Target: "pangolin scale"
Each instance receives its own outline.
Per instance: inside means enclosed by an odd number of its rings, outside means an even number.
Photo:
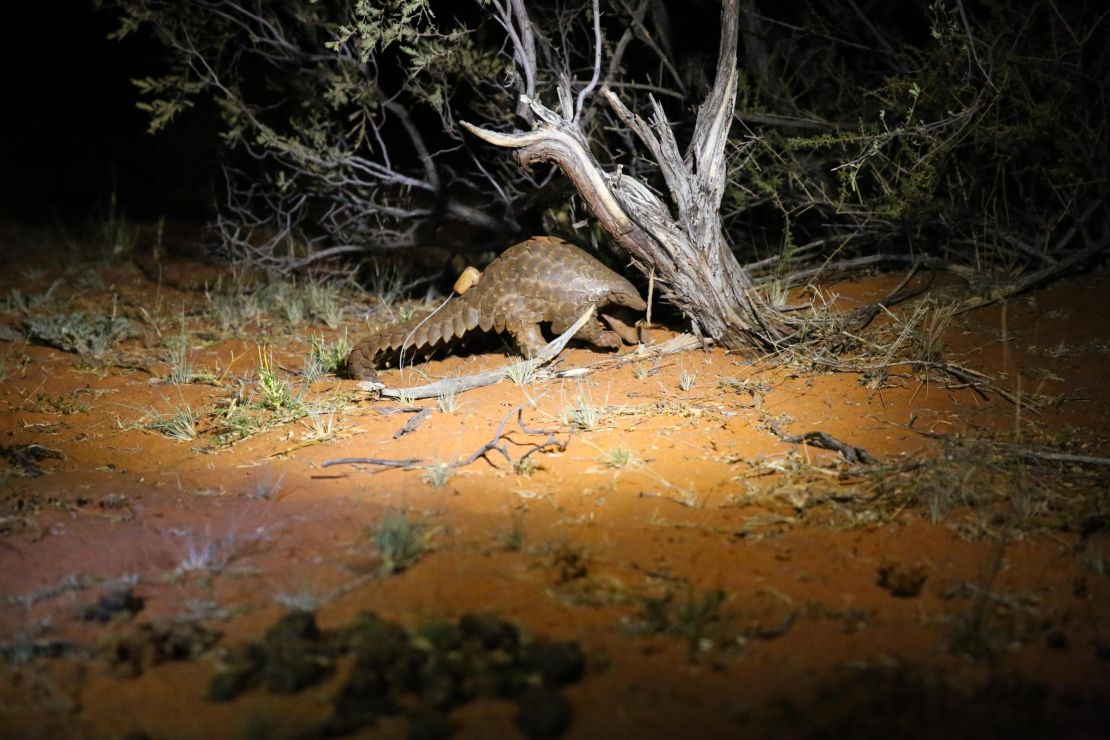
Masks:
[[[547,322],[556,334],[566,331],[589,306],[619,305],[642,311],[647,305],[631,283],[576,246],[551,237],[536,237],[511,247],[488,265],[479,282],[422,323],[418,320],[392,327],[357,344],[348,357],[348,370],[354,378],[373,379],[380,362],[392,358],[404,347],[405,351],[431,349],[441,343],[445,344],[475,330],[509,332],[525,357],[533,357],[546,343],[539,324]],[[619,335],[606,329],[595,314],[575,336],[602,348],[618,348],[621,343]]]

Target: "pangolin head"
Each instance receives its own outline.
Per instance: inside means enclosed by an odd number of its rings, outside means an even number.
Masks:
[[[636,289],[631,283],[624,281],[624,284],[609,291],[606,297],[606,303],[613,305],[621,305],[639,311],[646,310],[646,303],[641,297]]]

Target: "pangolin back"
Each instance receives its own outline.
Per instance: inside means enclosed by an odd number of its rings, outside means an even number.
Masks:
[[[573,323],[588,306],[615,303],[642,310],[645,304],[631,283],[579,248],[555,238],[537,237],[511,247],[487,266],[478,283],[431,316],[390,328],[359,343],[348,357],[348,369],[354,377],[373,378],[378,362],[402,350],[425,350],[461,337],[474,329],[503,331],[510,327],[550,322],[559,331]]]

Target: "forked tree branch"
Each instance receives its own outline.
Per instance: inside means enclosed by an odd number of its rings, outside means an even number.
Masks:
[[[736,56],[738,24],[736,0],[723,0],[720,48],[715,82],[699,110],[688,155],[683,156],[661,106],[653,98],[650,124],[628,109],[611,90],[603,88],[602,95],[621,121],[634,132],[660,167],[675,213],[643,182],[620,172],[606,173],[592,154],[586,137],[575,118],[567,88],[558,89],[561,114],[546,107],[538,99],[521,96],[535,118],[531,132],[500,133],[461,122],[470,133],[493,145],[516,150],[517,162],[526,167],[537,162],[553,162],[567,175],[602,226],[627,251],[645,274],[653,274],[665,298],[685,312],[694,326],[727,348],[765,350],[776,348],[789,333],[782,315],[766,304],[725,240],[719,213],[726,175],[725,148],[734,111],[737,83]]]

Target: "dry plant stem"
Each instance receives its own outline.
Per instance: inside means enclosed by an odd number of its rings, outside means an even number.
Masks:
[[[515,362],[498,368],[466,376],[441,380],[431,384],[403,389],[382,388],[380,383],[369,381],[360,381],[358,388],[370,391],[378,390],[382,397],[419,399],[436,397],[443,393],[459,393],[494,384],[509,378],[509,369],[519,363]],[[568,330],[544,347],[534,359],[524,361],[534,369],[542,366],[556,357],[571,339],[593,314],[595,308],[591,306]]]
[[[536,119],[531,132],[499,133],[461,122],[467,130],[490,144],[517,150],[516,157],[522,166],[549,161],[563,170],[606,231],[632,255],[641,272],[654,275],[662,294],[690,318],[696,333],[707,335],[726,348],[767,350],[778,346],[788,333],[782,316],[764,302],[746,271],[740,266],[725,240],[719,211],[726,180],[725,149],[737,91],[736,51],[738,26],[736,0],[724,0],[719,55],[714,85],[698,111],[689,158],[682,155],[661,106],[653,100],[654,110],[650,124],[628,109],[610,89],[603,88],[600,93],[619,118],[637,135],[661,169],[677,217],[647,186],[631,176],[605,173],[593,155],[567,101],[563,99],[561,115],[531,97],[522,96]]]

